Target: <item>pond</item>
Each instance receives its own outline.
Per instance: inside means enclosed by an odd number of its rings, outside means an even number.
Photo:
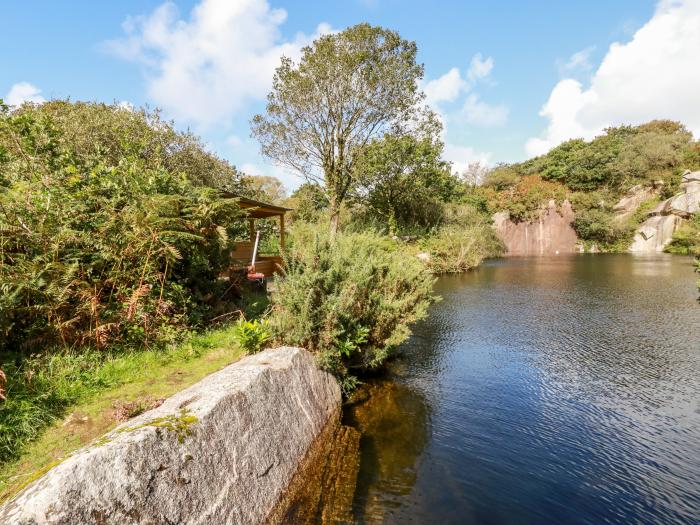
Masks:
[[[546,258],[512,258],[493,261],[468,274],[440,278],[436,286],[443,300],[432,307],[429,319],[419,324],[386,378],[368,382],[359,401],[345,410],[344,422],[361,431],[359,476],[353,504],[354,518],[361,523],[519,524],[536,523],[700,523],[700,310],[691,259],[672,256],[584,255]]]

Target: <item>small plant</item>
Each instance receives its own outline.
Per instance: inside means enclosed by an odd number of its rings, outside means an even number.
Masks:
[[[264,319],[260,320],[256,319],[251,321],[241,318],[236,323],[234,329],[234,338],[238,345],[249,354],[258,352],[272,337],[268,320]]]
[[[140,397],[132,401],[124,401],[120,400],[113,402],[112,407],[113,418],[117,421],[126,421],[148,410],[150,410],[159,406],[164,402],[164,398],[154,398],[151,396],[146,396],[144,397]]]
[[[369,327],[359,327],[354,335],[339,340],[336,346],[337,352],[345,357],[350,357],[352,353],[359,350],[363,344],[367,343],[370,333]]]

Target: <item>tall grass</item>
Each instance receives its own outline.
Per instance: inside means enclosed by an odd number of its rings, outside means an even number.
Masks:
[[[110,352],[83,347],[80,351],[64,349],[34,355],[25,359],[8,360],[0,364],[7,374],[7,400],[0,404],[0,465],[18,458],[26,446],[40,435],[48,426],[65,416],[71,407],[89,400],[104,392],[124,384],[142,381],[153,376],[154,371],[173,363],[185,364],[204,355],[214,348],[236,348],[233,327],[226,327],[190,337],[185,343],[157,350]]]

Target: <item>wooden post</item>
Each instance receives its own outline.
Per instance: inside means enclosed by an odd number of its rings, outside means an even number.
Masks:
[[[285,249],[285,232],[284,213],[283,213],[279,216],[280,222],[280,253],[283,253]]]
[[[249,239],[251,243],[255,241],[255,220],[251,218],[250,220],[249,218]]]

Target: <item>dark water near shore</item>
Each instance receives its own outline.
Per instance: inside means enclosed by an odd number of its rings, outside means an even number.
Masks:
[[[441,278],[436,286],[444,300],[434,306],[429,319],[419,325],[392,368],[391,378],[367,384],[366,398],[347,410],[344,420],[362,431],[360,472],[352,510],[359,523],[521,524],[620,523],[700,523],[700,308],[690,259],[670,256],[585,255],[572,257],[507,259],[491,262],[470,274]]]

